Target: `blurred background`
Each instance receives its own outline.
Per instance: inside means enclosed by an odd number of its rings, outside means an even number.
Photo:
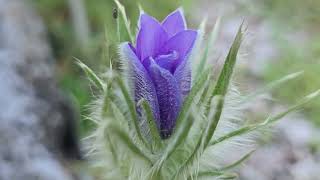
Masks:
[[[298,78],[283,85],[260,98],[249,108],[250,120],[257,120],[268,115],[268,112],[276,112],[295,102],[302,97],[320,88],[320,0],[228,0],[118,0],[125,6],[127,14],[131,22],[131,27],[135,30],[140,6],[148,13],[160,20],[181,5],[184,8],[188,25],[195,29],[206,16],[208,20],[207,31],[211,30],[218,16],[222,17],[221,27],[218,38],[210,57],[212,62],[219,62],[223,61],[240,24],[244,19],[248,29],[239,57],[237,73],[235,82],[244,94],[259,88],[263,85],[291,73],[303,70],[304,74]],[[32,0],[30,4],[43,21],[47,34],[47,38],[57,65],[56,72],[59,86],[69,95],[81,114],[81,120],[79,124],[80,133],[83,138],[93,126],[90,121],[86,121],[83,117],[88,113],[88,104],[93,100],[95,95],[82,71],[75,63],[75,58],[79,59],[100,74],[104,73],[110,62],[117,66],[117,21],[113,18],[115,3],[111,0]],[[239,169],[240,179],[249,180],[293,180],[315,180],[320,179],[320,100],[318,99],[304,108],[304,110],[289,116],[277,124],[272,137],[266,137],[260,142],[262,147],[258,149],[248,163]],[[124,25],[120,20],[121,41],[129,41]]]

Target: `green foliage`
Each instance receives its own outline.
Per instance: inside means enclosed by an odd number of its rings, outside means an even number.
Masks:
[[[266,17],[272,18],[277,20],[281,20],[278,22],[281,23],[286,22],[286,24],[294,25],[297,28],[307,27],[311,28],[320,23],[320,18],[319,20],[320,12],[320,1],[316,0],[307,0],[303,1],[299,0],[262,0],[257,3],[259,3],[264,7],[264,11],[256,12]],[[255,10],[259,9],[261,8],[255,8],[257,9]],[[294,12],[294,15],[291,13]],[[277,27],[281,27],[281,24],[280,26]]]
[[[219,29],[220,29],[220,23],[221,19],[219,18],[218,18],[214,26],[214,27],[210,33],[209,36],[207,43],[207,44],[203,53],[203,55],[201,59],[200,58],[200,63],[197,68],[196,75],[196,80],[201,71],[202,69],[203,71],[205,64],[206,66],[207,62],[209,51],[215,42],[217,38]],[[200,25],[200,30],[202,34],[204,32],[202,32],[205,27],[204,28],[205,22],[204,20],[204,23]]]
[[[304,73],[302,72],[304,71],[301,71],[293,73],[287,75],[282,78],[273,81],[262,88],[259,89],[254,92],[251,93],[244,97],[242,101],[240,102],[245,102],[250,100],[251,99],[256,97],[259,96],[259,95],[272,90],[289,81],[297,78]]]
[[[265,89],[259,90],[245,99],[233,93],[236,92],[231,85],[232,76],[235,66],[238,52],[243,36],[242,25],[239,30],[231,47],[221,72],[216,81],[212,77],[211,67],[206,65],[208,57],[205,50],[200,63],[196,68],[198,73],[189,94],[185,100],[176,122],[176,127],[172,135],[167,140],[162,140],[156,127],[150,107],[144,99],[136,104],[132,99],[126,84],[115,70],[113,80],[107,80],[108,84],[102,85],[103,81],[97,76],[85,65],[78,63],[88,75],[92,82],[103,90],[105,96],[102,101],[98,99],[92,118],[97,124],[96,129],[88,140],[91,148],[96,154],[93,168],[101,168],[101,177],[108,179],[116,179],[124,177],[131,179],[149,179],[153,180],[172,179],[199,179],[203,178],[234,179],[238,175],[231,173],[235,168],[249,158],[253,151],[249,149],[238,160],[222,165],[211,159],[217,156],[219,149],[223,149],[225,156],[227,152],[236,153],[237,149],[245,145],[246,141],[252,139],[251,134],[257,133],[261,130],[267,128],[287,114],[298,109],[319,95],[319,91],[307,96],[289,109],[273,116],[268,117],[265,121],[255,124],[245,124],[240,120],[236,121],[240,113],[239,102],[251,100],[260,93],[264,92],[300,75],[301,73],[292,74],[270,84]],[[147,127],[147,133],[141,129],[145,128],[137,116],[136,106],[142,107]],[[130,24],[124,12],[122,12],[128,34],[132,34]],[[208,49],[212,42],[212,38],[205,42],[203,48]],[[227,148],[236,141],[239,147]],[[216,27],[213,32],[217,31]],[[237,99],[238,101],[230,100]]]
[[[107,90],[106,89],[105,85],[101,79],[86,65],[79,60],[77,60],[77,62],[78,66],[82,68],[82,69],[86,74],[87,78],[88,77],[91,82],[92,83],[98,88],[103,91]]]
[[[142,99],[139,103],[138,101],[138,106],[140,106],[141,105],[146,117],[148,125],[148,129],[150,130],[151,140],[150,145],[151,143],[151,151],[154,152],[158,150],[160,148],[162,148],[163,143],[162,143],[159,131],[157,127],[156,122],[153,116],[151,108],[145,99]]]
[[[320,80],[318,77],[320,65],[320,51],[319,34],[314,30],[319,29],[320,19],[320,1],[316,0],[308,0],[304,1],[296,0],[263,0],[258,2],[262,8],[254,8],[253,10],[259,10],[256,14],[268,18],[271,23],[274,36],[275,44],[280,56],[267,66],[265,72],[265,81],[272,81],[286,74],[303,70],[305,72],[293,81],[288,82],[285,86],[276,89],[273,96],[286,103],[290,104],[294,102],[299,98],[319,88],[320,86]],[[304,107],[303,113],[317,125],[320,126],[320,117],[318,111],[320,107],[320,101],[314,101]],[[290,42],[288,42],[288,34],[289,36]],[[300,33],[304,34],[302,37]]]
[[[242,28],[242,24],[239,29],[233,44],[231,47],[229,52],[226,58],[226,60],[222,70],[217,81],[217,84],[214,89],[212,96],[220,95],[225,96],[229,87],[229,85],[236,61],[239,48],[242,41],[243,35]]]
[[[137,114],[136,110],[135,106],[136,107],[134,102],[129,93],[129,91],[126,86],[124,82],[121,78],[122,77],[117,77],[117,82],[124,97],[125,101],[126,105],[127,104],[130,114],[132,122],[131,120],[129,123],[132,124],[134,128],[133,128],[138,137],[145,146],[147,146],[147,142],[141,131]]]
[[[64,75],[60,78],[59,85],[67,95],[70,95],[72,101],[75,106],[75,108],[79,109],[80,113],[83,115],[85,115],[89,113],[87,107],[88,103],[91,101],[91,97],[89,93],[88,92],[87,85],[88,83],[84,80],[78,77],[78,75],[73,73],[69,73],[68,75]],[[92,122],[83,120],[79,125],[79,129],[81,134],[86,134],[93,126]]]
[[[284,86],[275,90],[274,94],[279,100],[284,100],[288,103],[292,103],[305,94],[309,93],[315,90],[320,88],[320,80],[319,76],[320,62],[320,45],[317,37],[314,42],[310,44],[306,44],[306,47],[303,49],[298,49],[294,47],[287,47],[281,46],[278,48],[282,49],[282,56],[277,60],[275,60],[276,64],[271,64],[266,68],[265,75],[267,81],[273,80],[277,77],[281,76],[286,73],[303,70],[305,72],[294,80],[289,82]],[[309,104],[304,107],[304,112],[315,124],[320,126],[320,117],[318,111],[320,107],[320,101],[318,100]]]
[[[114,140],[117,140],[116,144],[122,143],[125,147],[127,149],[134,153],[136,155],[137,155],[148,162],[148,163],[152,163],[152,161],[148,156],[148,154],[141,149],[138,145],[134,143],[131,137],[119,127],[111,125],[109,125],[105,132],[111,137],[114,137]],[[118,156],[116,151],[113,151],[115,157]],[[111,141],[112,143],[112,138]],[[114,142],[113,143],[114,145]]]

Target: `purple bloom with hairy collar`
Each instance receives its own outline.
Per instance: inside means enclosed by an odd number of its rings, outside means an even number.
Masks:
[[[121,47],[121,53],[123,57],[128,65],[128,74],[131,87],[136,102],[143,98],[147,100],[152,109],[154,117],[162,138],[166,138],[170,136],[175,126],[175,123],[183,102],[185,96],[189,93],[191,86],[191,69],[188,57],[195,44],[197,36],[197,31],[187,29],[186,24],[182,10],[178,9],[166,17],[161,23],[154,18],[146,14],[142,13],[139,20],[139,31],[137,35],[136,44],[135,48],[131,43],[123,43]]]

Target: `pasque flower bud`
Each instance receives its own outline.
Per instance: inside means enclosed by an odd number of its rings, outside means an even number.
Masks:
[[[182,10],[178,9],[166,17],[161,23],[154,18],[144,13],[141,14],[139,20],[139,31],[136,38],[136,43],[135,47],[130,43],[123,43],[121,47],[121,52],[127,59],[129,66],[129,75],[132,86],[132,90],[135,101],[137,102],[142,98],[146,99],[150,105],[152,109],[154,117],[162,138],[164,139],[170,136],[175,126],[175,122],[183,102],[185,96],[189,93],[191,86],[191,69],[188,57],[194,46],[198,34],[197,31],[187,29],[186,22]]]

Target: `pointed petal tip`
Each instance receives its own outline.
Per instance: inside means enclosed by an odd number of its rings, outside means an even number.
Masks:
[[[175,11],[175,12],[179,12],[183,18],[184,16],[184,10],[182,6],[178,7]]]
[[[120,53],[128,52],[128,50],[132,50],[133,53],[136,54],[136,51],[132,44],[129,42],[124,42],[120,43],[119,47]]]
[[[137,36],[136,45],[136,50],[137,54],[141,61],[150,56],[156,56],[162,46],[167,40],[168,36],[165,30],[161,25],[160,22],[153,17],[146,14],[142,14],[140,18],[140,28]]]
[[[161,24],[157,19],[143,11],[142,9],[140,12],[139,21],[140,23],[144,23],[149,21],[158,22],[156,23]]]
[[[144,10],[142,9],[140,9],[139,14],[139,19],[140,19],[142,15],[146,14]]]
[[[120,43],[119,47],[120,49],[124,48],[129,45],[129,42],[123,42],[121,43]]]
[[[142,16],[146,14],[147,16],[147,14],[139,5],[139,16],[138,23],[139,21],[138,25],[140,25],[140,21]]]
[[[170,36],[172,37],[173,36],[177,33],[179,32],[187,29],[187,26],[186,21],[184,16],[184,12],[182,8],[182,6],[171,13],[162,21],[162,25],[169,35]]]
[[[126,47],[127,48],[129,43],[127,42],[123,42],[119,44],[118,47],[120,55],[124,55],[122,54],[126,51]]]
[[[141,4],[139,2],[138,6],[140,14],[140,15],[145,13]]]
[[[195,30],[184,30],[178,33],[167,41],[164,47],[164,51],[176,50],[179,54],[179,56],[183,55],[185,53],[181,53],[188,49],[192,48],[193,45],[199,32]]]

